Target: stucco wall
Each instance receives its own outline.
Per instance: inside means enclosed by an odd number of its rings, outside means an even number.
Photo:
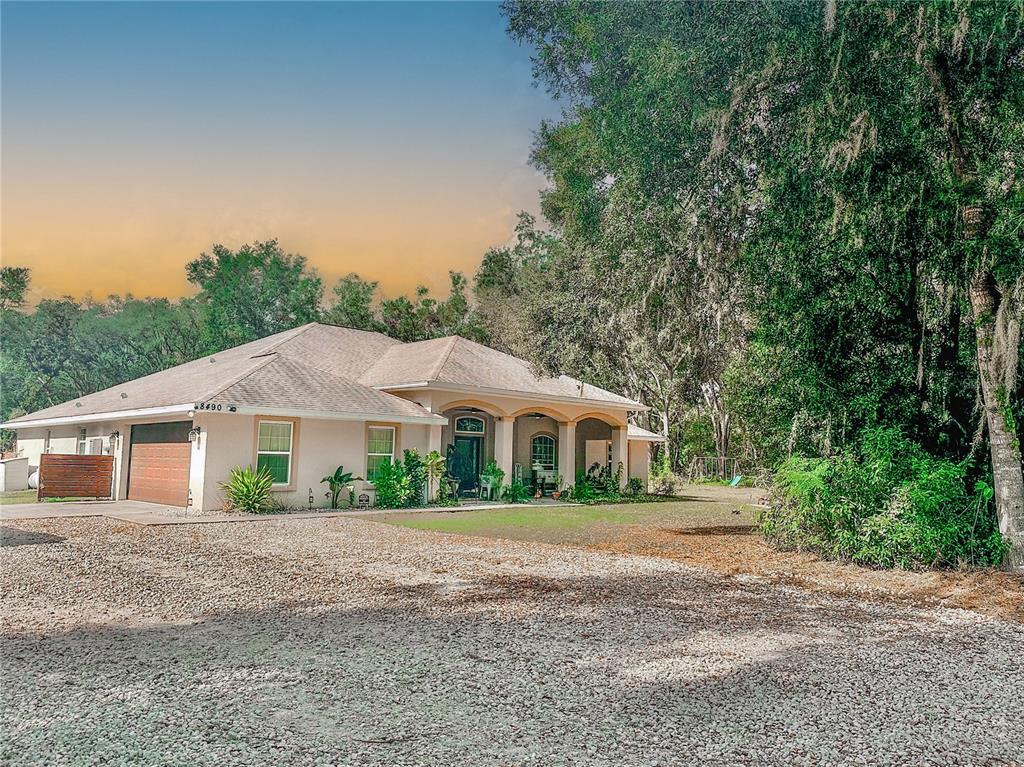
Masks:
[[[650,443],[645,441],[629,441],[629,459],[628,476],[631,478],[635,477],[641,480],[644,490],[648,489],[649,475],[650,451]]]
[[[593,418],[580,421],[576,427],[576,471],[586,471],[590,468],[586,464],[586,442],[593,440],[611,441],[612,431],[608,424]]]
[[[319,481],[342,465],[358,477],[366,477],[366,424],[362,422],[303,418],[297,421],[293,448],[292,481],[287,488],[274,490],[274,497],[284,505],[304,507],[308,505],[309,490],[313,491],[314,507],[329,506],[328,487]],[[261,419],[257,416],[242,416],[227,414],[202,414],[201,418],[205,435],[205,464],[201,508],[208,511],[222,508],[223,494],[220,484],[226,481],[233,467],[254,466],[256,461],[256,425]],[[400,430],[399,444],[419,447],[419,443],[426,444],[425,427],[404,425]],[[277,416],[268,420],[280,420]]]
[[[522,465],[525,478],[530,478],[532,467],[532,438],[540,433],[554,438],[556,445],[556,467],[557,469],[558,433],[558,422],[549,417],[536,418],[531,416],[521,416],[515,420],[514,439],[514,461]],[[572,478],[565,480],[571,483]]]

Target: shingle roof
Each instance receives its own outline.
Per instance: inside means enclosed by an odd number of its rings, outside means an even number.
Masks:
[[[429,411],[412,402],[385,392],[387,388],[426,382],[602,402],[631,409],[641,407],[640,403],[565,376],[554,378],[537,376],[525,361],[456,336],[405,344],[382,334],[314,323],[276,334],[11,420],[12,424],[205,402],[301,411],[362,414],[400,418],[431,417]]]
[[[358,383],[354,380],[387,348],[400,342],[378,334],[312,323],[220,352],[11,420],[11,424],[58,418],[65,418],[210,401],[247,406],[359,414],[365,406],[367,414],[398,417],[430,417],[431,413],[414,403]]]
[[[417,404],[293,360],[275,354],[265,358],[265,363],[250,372],[243,378],[209,398],[207,402],[256,408],[279,409],[408,418],[430,417],[430,413]]]
[[[638,426],[634,424],[628,424],[627,435],[627,440],[658,442],[666,442],[666,437]]]
[[[370,367],[358,380],[362,383],[382,388],[426,382],[490,389],[496,389],[568,399],[583,399],[633,408],[643,407],[640,403],[567,376],[545,377],[537,375],[526,361],[457,336],[442,338],[390,347],[377,363]]]

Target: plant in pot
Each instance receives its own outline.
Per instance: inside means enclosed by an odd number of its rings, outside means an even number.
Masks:
[[[551,493],[551,497],[555,500],[560,499],[562,493],[563,481],[563,475],[559,474],[556,479],[555,490]]]
[[[481,473],[481,480],[482,490],[486,488],[490,491],[493,492],[502,487],[505,473],[498,465],[495,460],[490,460]]]
[[[344,466],[340,465],[332,475],[325,476],[321,481],[321,484],[328,484],[331,509],[338,509],[340,496],[343,491],[352,483],[360,479],[353,476],[352,472],[344,472]],[[352,491],[350,490],[349,495],[351,500]]]

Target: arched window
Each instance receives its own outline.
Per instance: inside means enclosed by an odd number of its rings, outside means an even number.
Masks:
[[[546,435],[538,435],[533,438],[531,445],[531,464],[533,468],[539,467],[545,470],[554,470],[556,466],[556,443],[553,437]]]
[[[483,433],[485,430],[485,424],[483,419],[475,417],[460,417],[456,419],[455,431],[459,433]]]

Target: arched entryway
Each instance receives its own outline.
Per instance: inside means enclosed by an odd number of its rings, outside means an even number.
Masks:
[[[479,492],[480,475],[486,463],[494,458],[494,431],[495,415],[473,406],[459,406],[443,411],[443,415],[449,419],[449,424],[442,429],[442,442],[449,475],[459,480],[458,491],[460,495],[469,496]]]
[[[536,411],[516,416],[514,425],[513,478],[518,480],[534,489],[547,494],[559,488],[559,422],[547,413]],[[562,485],[571,484],[574,478],[562,478]]]
[[[606,422],[590,416],[579,421],[576,426],[576,471],[587,473],[593,471],[595,467],[611,469],[611,456],[612,426]]]

